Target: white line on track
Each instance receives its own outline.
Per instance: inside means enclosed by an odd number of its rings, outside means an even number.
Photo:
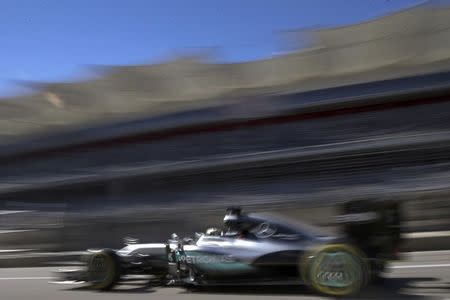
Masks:
[[[450,255],[450,250],[435,250],[431,251],[419,251],[403,252],[400,254],[405,255],[423,255],[427,256],[436,255]],[[449,298],[448,300],[450,300]]]
[[[392,266],[389,268],[394,269],[405,269],[422,268],[431,268],[446,267],[450,267],[450,263],[448,264],[427,264],[409,265],[402,265]]]
[[[7,253],[24,252],[29,252],[34,250],[36,249],[0,249],[0,254]]]
[[[420,238],[424,238],[443,237],[450,237],[450,231],[434,231],[432,232],[417,232],[407,233],[403,234],[404,237],[408,239]]]
[[[0,278],[0,280],[6,281],[7,280],[48,280],[53,278],[51,277],[3,277],[5,278]]]

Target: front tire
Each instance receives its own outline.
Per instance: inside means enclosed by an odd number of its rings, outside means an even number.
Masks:
[[[87,269],[88,281],[93,289],[100,290],[109,290],[115,286],[120,279],[120,265],[117,256],[114,251],[107,249],[94,253],[91,255],[88,261]]]
[[[356,249],[350,246],[342,244],[336,244],[334,245],[325,245],[307,254],[307,263],[303,263],[303,275],[305,282],[318,292],[326,295],[335,296],[344,296],[358,293],[367,283],[369,274],[367,263],[363,254]]]

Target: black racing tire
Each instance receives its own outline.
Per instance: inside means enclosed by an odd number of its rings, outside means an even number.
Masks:
[[[98,290],[110,290],[119,282],[120,278],[120,265],[119,260],[117,256],[113,250],[108,249],[104,249],[94,253],[89,257],[87,264],[87,275],[88,281],[93,289]]]
[[[330,296],[346,296],[356,294],[367,284],[370,274],[367,260],[362,252],[351,246],[343,244],[331,244],[329,245],[324,245],[305,254],[300,267],[304,282],[317,292]]]

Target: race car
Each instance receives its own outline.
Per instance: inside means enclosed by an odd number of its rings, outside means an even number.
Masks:
[[[323,294],[337,296],[353,294],[361,290],[373,276],[383,271],[385,262],[393,257],[384,250],[392,251],[399,242],[396,235],[381,228],[397,228],[399,218],[386,218],[386,206],[374,210],[366,202],[362,208],[357,205],[344,206],[344,213],[338,217],[338,223],[343,224],[345,236],[327,236],[315,227],[269,214],[244,214],[240,208],[229,208],[224,218],[223,228],[210,228],[204,233],[196,233],[194,237],[180,239],[175,233],[164,243],[141,243],[129,240],[127,245],[120,250],[107,249],[89,250],[84,258],[85,266],[79,269],[63,270],[58,271],[60,282],[87,283],[94,289],[105,290],[112,288],[127,276],[139,274],[151,275],[154,284],[191,287],[233,285],[266,285],[271,284],[306,285]],[[353,228],[376,224],[372,232],[365,232],[363,245],[358,233],[352,233]],[[381,244],[369,240],[372,235],[377,242],[378,231],[392,238],[383,239]]]

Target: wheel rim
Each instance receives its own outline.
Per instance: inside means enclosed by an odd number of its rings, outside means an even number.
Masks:
[[[340,251],[334,252],[324,252],[319,254],[313,264],[312,268],[314,271],[314,281],[318,284],[325,287],[332,288],[345,289],[350,288],[356,285],[362,277],[362,273],[360,265],[354,256],[346,252]]]
[[[335,296],[342,296],[356,293],[365,283],[367,269],[364,260],[364,256],[355,249],[346,245],[327,245],[311,254],[313,258],[310,262],[307,268],[308,275],[304,278],[308,282],[318,291],[325,294]]]

